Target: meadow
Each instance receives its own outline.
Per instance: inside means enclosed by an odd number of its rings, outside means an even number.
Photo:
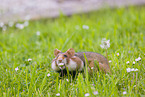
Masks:
[[[64,97],[82,97],[86,96],[93,97],[116,97],[120,96],[137,97],[145,97],[145,31],[145,6],[140,6],[134,7],[110,9],[107,8],[96,11],[91,12],[84,14],[76,14],[68,17],[60,13],[60,17],[53,19],[44,19],[26,22],[25,26],[21,25],[24,22],[16,23],[13,25],[6,25],[5,28],[0,27],[0,96],[3,97],[33,97],[53,97],[57,96]],[[53,53],[55,48],[56,48],[64,52],[70,48],[74,48],[76,52],[89,51],[96,52],[106,56],[105,50],[100,47],[101,41],[104,37],[105,38],[110,41],[110,48],[107,49],[108,55],[108,59],[110,63],[110,67],[113,75],[107,74],[103,74],[100,72],[94,72],[94,74],[90,76],[86,71],[84,77],[81,73],[74,79],[70,76],[60,79],[58,73],[54,72],[51,68],[51,62],[54,57]]]

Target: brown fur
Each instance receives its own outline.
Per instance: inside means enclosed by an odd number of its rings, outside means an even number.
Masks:
[[[74,55],[78,56],[82,61],[83,59],[83,63],[84,61],[86,65],[87,64],[84,56],[85,55],[87,59],[89,65],[87,65],[91,67],[89,68],[94,67],[94,63],[96,61],[98,62],[95,64],[99,63],[99,66],[100,70],[104,71],[105,73],[109,72],[107,73],[111,73],[110,67],[108,62],[106,58],[102,55],[97,53],[91,52],[79,52]],[[95,68],[96,67],[98,66],[95,66]]]
[[[68,49],[65,53],[62,53],[60,50],[56,49],[54,51],[54,55],[56,56],[55,60],[54,58],[52,62],[54,61],[62,58],[63,60],[65,58],[64,55],[67,55],[66,59],[67,61],[67,63],[69,63],[69,59],[71,59],[77,63],[77,68],[75,69],[79,69],[81,66],[81,62],[82,60],[78,57],[74,56],[75,54],[75,52],[73,48]],[[58,56],[59,57],[57,57],[57,56]]]
[[[81,64],[81,60],[83,61],[86,66],[87,63],[88,67],[88,72],[91,73],[92,73],[93,70],[91,68],[93,67],[94,70],[99,70],[100,68],[100,70],[105,72],[105,73],[109,72],[107,73],[111,73],[110,67],[108,62],[106,58],[102,55],[94,52],[79,52],[75,53],[75,50],[72,48],[68,49],[65,53],[63,53],[59,50],[55,49],[54,51],[54,55],[56,56],[55,60],[61,59],[61,58],[63,59],[65,54],[66,56],[67,54],[66,60],[67,58],[67,63],[69,63],[69,59],[71,59],[75,62],[77,63],[77,69],[79,69],[81,65],[79,64]],[[86,56],[87,62],[85,59],[84,54]]]

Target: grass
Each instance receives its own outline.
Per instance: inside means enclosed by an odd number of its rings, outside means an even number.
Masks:
[[[42,19],[38,21],[30,21],[28,26],[23,29],[19,29],[14,26],[12,27],[8,27],[6,31],[2,31],[0,28],[0,96],[4,97],[18,96],[25,97],[23,96],[34,97],[38,96],[53,97],[59,92],[61,97],[84,97],[88,92],[90,97],[94,97],[98,96],[103,97],[112,97],[123,96],[144,97],[145,95],[145,42],[145,7],[144,6],[140,7],[134,7],[114,9],[104,9],[86,14],[75,15],[68,17],[62,15],[56,19]],[[107,75],[99,73],[95,73],[91,76],[86,73],[84,78],[82,74],[78,75],[76,79],[72,80],[71,77],[66,77],[63,79],[59,79],[59,74],[55,72],[51,69],[51,62],[54,57],[53,52],[56,47],[64,52],[70,48],[74,48],[76,52],[83,51],[90,51],[97,52],[105,56],[105,50],[100,47],[101,42],[102,38],[110,39],[110,48],[108,48],[108,59],[112,61],[110,65],[112,71],[112,75]],[[126,69],[128,68],[136,68],[139,70],[135,72],[127,72]],[[139,61],[134,64],[131,64],[139,57],[141,57],[141,61]],[[83,24],[89,26],[89,29],[82,29]],[[40,31],[40,35],[36,35],[36,31]],[[92,94],[96,91],[99,93],[96,95]],[[27,61],[30,57],[33,61]],[[19,71],[14,69],[18,67]],[[125,63],[129,60],[129,64]],[[51,74],[48,78],[47,74]],[[127,94],[123,94],[124,91]],[[119,53],[119,56],[116,54]]]

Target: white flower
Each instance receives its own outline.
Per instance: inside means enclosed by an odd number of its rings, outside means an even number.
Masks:
[[[16,26],[17,28],[22,29],[24,28],[24,25],[19,23],[17,23]]]
[[[89,96],[89,93],[86,93],[85,96]]]
[[[32,61],[33,60],[29,58],[28,61]]]
[[[117,53],[117,56],[119,56],[119,53]]]
[[[91,69],[94,69],[94,67],[91,67]]]
[[[109,60],[109,64],[110,63],[113,61]]]
[[[57,93],[56,96],[60,96],[60,93]]]
[[[36,34],[38,37],[40,35],[40,31],[37,31]]]
[[[133,63],[134,64],[135,64],[134,60]]]
[[[20,70],[17,68],[19,67],[15,68],[15,72],[16,71]]]
[[[134,71],[136,69],[132,68],[131,71]]]
[[[3,27],[4,25],[4,23],[2,22],[0,22],[0,27]]]
[[[128,71],[126,72],[137,71],[138,71],[138,69],[130,68],[125,69]]]
[[[141,60],[140,56],[139,58],[138,56],[138,60]]]
[[[140,61],[141,59],[139,56],[136,60],[135,58],[135,61]]]
[[[66,79],[67,82],[70,82],[68,81],[70,80]]]
[[[51,75],[48,73],[47,76],[48,77]]]
[[[127,94],[126,90],[125,92],[124,90],[123,94]]]
[[[138,69],[134,69],[134,71],[138,71]]]
[[[103,38],[101,42],[101,46],[100,44],[101,48],[102,48],[106,49],[110,47],[110,40],[106,40],[106,38]]]
[[[128,71],[126,72],[131,72],[131,69],[129,68],[125,69]]]
[[[97,95],[98,93],[98,91],[93,92],[94,95]]]
[[[136,85],[132,86],[135,87],[136,87]]]
[[[28,20],[27,22],[26,20],[24,23],[24,26],[28,26],[29,24]]]
[[[82,29],[87,29],[88,31],[89,27],[90,26],[85,25],[81,26],[84,28]]]
[[[129,61],[127,61],[126,64],[129,64]]]
[[[8,23],[9,27],[12,27],[14,24],[14,22],[10,22]]]

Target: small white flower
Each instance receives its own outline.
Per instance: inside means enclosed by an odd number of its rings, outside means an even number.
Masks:
[[[7,72],[7,69],[6,70]]]
[[[131,69],[129,68],[125,69],[128,71],[126,72],[131,72]]]
[[[134,60],[133,63],[134,64],[135,64]]]
[[[90,26],[85,25],[81,26],[84,28],[82,29],[87,29],[88,31],[89,27]]]
[[[85,96],[89,96],[89,93],[86,93]]]
[[[98,91],[93,92],[94,95],[97,95],[98,93]]]
[[[138,61],[138,57],[137,59],[134,60],[137,61]]]
[[[134,71],[138,71],[138,69],[134,69]]]
[[[57,93],[56,96],[60,96],[60,93]]]
[[[102,48],[106,49],[110,47],[110,40],[106,40],[106,38],[103,38],[101,42],[101,46],[100,44],[101,48]]]
[[[136,85],[132,86],[135,87],[136,87]]]
[[[28,20],[27,22],[26,20],[24,23],[24,26],[28,26],[29,24]]]
[[[125,92],[124,90],[123,94],[127,94],[126,90]]]
[[[94,67],[91,67],[91,69],[94,69]]]
[[[117,53],[117,56],[119,56],[119,53]]]
[[[0,22],[0,27],[3,27],[4,25],[4,23],[2,22]]]
[[[10,22],[8,23],[9,27],[12,27],[14,24],[14,22]]]
[[[32,61],[33,60],[29,58],[28,61]]]
[[[16,26],[16,28],[23,29],[24,27],[24,25],[19,23],[17,23]]]
[[[70,80],[66,79],[67,82],[70,82],[68,81]]]
[[[137,71],[138,71],[138,69],[130,68],[125,69],[128,71],[126,72]]]
[[[37,31],[36,34],[38,37],[40,35],[40,31]]]
[[[139,56],[136,60],[135,58],[135,61],[140,61],[141,59]]]
[[[47,76],[48,77],[51,75],[48,73]]]
[[[139,62],[141,59],[139,56],[138,58]]]
[[[136,69],[132,68],[131,71],[134,71]]]
[[[129,64],[129,61],[127,61],[126,64]]]
[[[113,61],[109,60],[109,64],[110,63]]]
[[[15,72],[16,71],[20,70],[17,68],[19,67],[15,68]]]

